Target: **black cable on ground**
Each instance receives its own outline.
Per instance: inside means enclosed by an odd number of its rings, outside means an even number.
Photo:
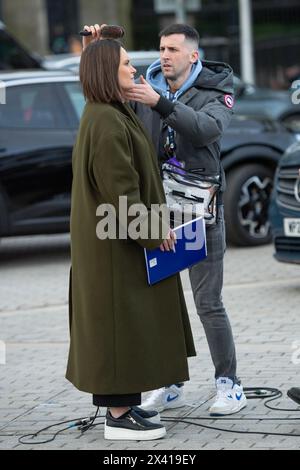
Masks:
[[[69,420],[53,424],[34,433],[21,436],[18,440],[21,444],[25,444],[29,445],[36,444],[43,444],[54,441],[57,435],[69,429],[76,427],[81,431],[81,436],[88,430],[103,424],[103,421],[95,424],[95,420],[101,418],[100,415],[98,418],[99,406],[94,416],[87,418],[81,418],[78,420]],[[200,423],[196,423],[189,420],[212,420],[217,419],[221,421],[249,421],[253,420],[258,421],[269,421],[273,420],[286,421],[292,421],[299,420],[300,418],[254,418],[250,417],[236,418],[220,416],[211,416],[199,417],[188,416],[188,418],[181,418],[177,416],[167,416],[162,418],[162,422],[171,422],[188,424],[207,429],[215,430],[223,432],[228,432],[240,434],[266,435],[275,436],[296,437],[300,437],[300,434],[275,433],[271,432],[255,431],[245,431],[222,428],[217,427]],[[269,406],[268,403],[282,397],[282,393],[279,389],[268,387],[246,387],[244,390],[247,399],[267,399],[263,406],[275,411],[282,411],[295,412],[300,411],[300,407],[292,409],[277,408]],[[70,422],[70,425],[54,433],[52,437],[46,440],[36,442],[33,439],[43,432],[48,430],[53,427],[62,425]],[[28,441],[24,441],[24,438],[32,438]]]
[[[279,389],[268,387],[245,387],[243,390],[247,398],[248,399],[271,398],[273,399],[278,397],[278,398],[282,397],[282,393]]]
[[[26,442],[22,440],[29,437],[33,438],[36,437],[43,431],[57,425],[59,425],[62,423],[58,423],[55,425],[50,426],[47,428],[43,428],[45,429],[41,430],[34,434],[29,434],[22,436],[18,439],[18,442],[22,444],[35,445],[48,443],[54,441],[57,436],[58,435],[63,432],[73,427],[75,426],[69,426],[62,429],[53,434],[54,435],[50,438],[46,440],[42,441],[35,441],[29,442],[31,441]]]
[[[89,423],[84,424],[77,429],[81,430],[81,435],[83,434],[92,427],[93,427],[94,423],[95,420],[97,419],[100,407],[98,405],[96,412],[94,416],[90,421]]]
[[[42,444],[50,442],[54,440],[58,434],[72,428],[77,427],[80,431],[82,427],[87,426],[90,422],[94,422],[95,417],[90,417],[88,418],[84,418],[69,420],[64,421],[53,424],[41,429],[35,433],[32,433],[21,436],[18,440],[18,443],[31,445],[32,444]],[[44,441],[33,441],[33,439],[43,432],[48,430],[54,427],[62,425],[67,423],[71,423],[69,425],[61,430],[57,431],[53,436],[53,437]],[[24,442],[24,438],[28,438],[32,439],[31,441]],[[98,408],[96,413],[98,413],[99,408]]]
[[[246,431],[227,429],[210,426],[202,424],[198,424],[194,422],[188,421],[184,419],[173,419],[163,418],[162,421],[167,422],[178,422],[186,424],[190,424],[198,427],[202,427],[208,429],[215,430],[223,432],[228,432],[240,434],[244,434],[263,435],[277,436],[294,437],[300,437],[300,434],[275,433],[271,432],[255,431]],[[189,419],[191,419],[190,416]]]

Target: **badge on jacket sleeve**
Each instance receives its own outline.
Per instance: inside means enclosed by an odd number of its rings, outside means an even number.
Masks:
[[[234,100],[233,96],[226,94],[224,97],[225,104],[228,108],[232,108],[234,104]]]

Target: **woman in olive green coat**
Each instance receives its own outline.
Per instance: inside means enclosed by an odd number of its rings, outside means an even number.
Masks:
[[[119,196],[128,197],[128,207],[135,203],[143,204],[149,210],[141,225],[150,222],[150,205],[164,203],[165,199],[154,149],[143,127],[122,97],[122,92],[133,85],[134,70],[130,63],[126,52],[116,40],[102,40],[91,43],[83,52],[80,71],[82,85],[87,102],[82,118],[73,154],[73,178],[71,212],[71,247],[72,267],[70,279],[70,346],[66,377],[80,390],[98,397],[102,406],[121,407],[140,404],[141,392],[156,389],[166,385],[189,380],[187,357],[195,355],[193,340],[179,275],[173,276],[153,286],[148,286],[143,247],[156,248],[163,244],[169,250],[174,240],[166,240],[169,228],[161,222],[162,238],[136,240],[115,238],[99,239],[95,230],[101,219],[96,213],[100,204],[111,204],[117,211],[117,229],[121,223],[118,211]],[[113,64],[118,53],[119,69]]]

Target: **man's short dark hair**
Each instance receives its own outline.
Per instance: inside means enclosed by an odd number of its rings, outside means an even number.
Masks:
[[[160,38],[164,36],[169,36],[173,34],[183,34],[187,40],[195,41],[193,42],[197,43],[198,48],[199,46],[200,38],[198,33],[197,30],[190,26],[186,24],[172,24],[163,29],[159,34],[159,38]]]

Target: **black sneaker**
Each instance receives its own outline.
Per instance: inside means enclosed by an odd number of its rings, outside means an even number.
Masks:
[[[297,388],[296,387],[289,389],[287,392],[288,397],[290,398],[298,404],[300,405],[300,388]]]
[[[104,438],[110,440],[152,440],[161,438],[165,436],[166,430],[164,426],[160,424],[151,423],[149,420],[143,418],[132,409],[131,409],[119,418],[114,418],[108,410],[107,411],[104,429]]]
[[[139,416],[153,423],[160,423],[161,421],[159,412],[155,410],[145,410],[137,406],[132,406],[131,409],[135,411]]]

